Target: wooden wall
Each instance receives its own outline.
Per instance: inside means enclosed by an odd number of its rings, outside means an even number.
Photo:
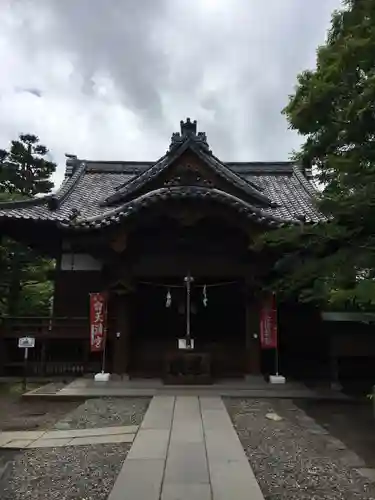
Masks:
[[[89,296],[90,292],[98,292],[102,291],[101,275],[100,271],[61,271],[56,275],[54,302],[54,316],[61,317],[89,317]]]

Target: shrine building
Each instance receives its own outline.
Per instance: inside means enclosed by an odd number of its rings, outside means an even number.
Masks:
[[[105,355],[106,371],[131,377],[156,377],[170,380],[184,370],[207,381],[270,372],[272,353],[262,351],[259,327],[263,280],[275,262],[275,256],[265,251],[256,252],[253,241],[264,232],[287,225],[319,223],[325,219],[315,206],[315,189],[311,181],[311,172],[292,162],[224,162],[211,152],[205,132],[197,132],[197,123],[187,119],[172,137],[166,154],[156,161],[95,161],[68,156],[64,182],[56,193],[30,200],[0,203],[0,231],[55,260],[53,309],[50,318],[4,318],[0,328],[0,374],[18,374],[22,367],[22,354],[16,345],[20,336],[33,335],[37,343],[29,354],[32,373],[49,375],[94,373],[101,369],[102,352],[92,352],[90,345],[90,293],[104,293],[107,301],[107,338]],[[329,342],[322,335],[320,311],[296,303],[277,303],[277,325],[281,370],[288,376],[329,363]],[[182,354],[181,345],[187,340],[192,363],[189,369],[173,364]]]

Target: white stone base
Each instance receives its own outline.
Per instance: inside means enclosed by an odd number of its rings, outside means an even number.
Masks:
[[[270,375],[269,378],[269,382],[272,384],[285,384],[286,382],[286,380],[284,376],[280,375]]]
[[[110,377],[110,373],[105,373],[101,372],[96,374],[95,373],[94,380],[97,382],[105,382],[109,381]]]

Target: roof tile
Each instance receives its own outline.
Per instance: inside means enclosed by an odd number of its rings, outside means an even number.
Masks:
[[[76,227],[82,224],[85,225],[87,220],[92,218],[105,219],[109,213],[113,216],[113,209],[117,210],[116,221],[120,213],[130,213],[140,200],[136,199],[129,204],[123,204],[119,207],[101,207],[101,200],[112,195],[133,179],[135,174],[129,173],[128,162],[124,163],[124,169],[120,169],[121,162],[117,162],[114,170],[105,167],[103,162],[86,162],[84,168],[63,183],[62,187],[56,194],[59,200],[58,207],[52,211],[49,207],[50,196],[46,196],[44,200],[36,199],[25,204],[19,203],[0,203],[0,219],[25,219],[58,222]],[[276,206],[258,208],[265,218],[273,218],[287,222],[295,221],[302,217],[306,217],[306,222],[317,222],[326,220],[325,216],[316,208],[314,198],[316,191],[313,185],[303,174],[297,166],[278,163],[273,168],[273,164],[245,163],[237,163],[232,168],[249,183],[260,187],[262,194],[274,202]],[[77,210],[79,214],[75,221],[71,221],[72,210]],[[200,191],[199,197],[217,195],[213,193]],[[139,169],[144,170],[146,164],[139,163]],[[238,199],[238,205],[244,210],[243,203]],[[185,196],[191,196],[191,191],[186,191]],[[137,164],[131,164],[133,172]],[[95,168],[91,167],[95,163]],[[163,196],[168,194],[163,192]]]

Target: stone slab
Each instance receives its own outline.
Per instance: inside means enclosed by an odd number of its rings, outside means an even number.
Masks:
[[[202,416],[203,426],[208,460],[208,464],[212,490],[213,500],[264,500],[263,496],[229,416],[223,402],[215,400],[205,401],[201,400]]]
[[[161,497],[161,500],[212,500],[211,492],[211,488],[209,484],[164,484]]]
[[[93,436],[103,436],[119,434],[134,434],[138,431],[138,426],[134,425],[129,426],[118,426],[99,428],[78,429],[62,430],[57,430],[46,432],[43,437],[43,439],[68,438],[84,437]]]
[[[206,452],[204,443],[175,443],[171,442],[169,447],[164,480],[165,484],[196,484],[209,483],[209,479]]]
[[[141,429],[138,433],[132,447],[127,456],[127,460],[140,459],[161,459],[165,460],[167,453],[170,431],[169,429]]]
[[[202,411],[202,415],[203,425],[205,429],[232,429],[232,424],[229,416],[225,409],[207,409]]]
[[[203,430],[202,425],[200,421],[191,422],[174,422],[171,434],[171,442],[190,443],[198,443],[204,441]]]
[[[3,445],[2,448],[16,448],[14,449],[27,448],[33,441],[34,440],[21,439],[16,439],[12,440]]]
[[[205,435],[207,454],[209,462],[226,460],[247,461],[247,459],[242,446],[237,436],[233,436],[231,432],[223,432],[222,430],[213,429],[209,430],[205,430]]]
[[[126,459],[122,468],[117,478],[114,486],[107,500],[160,500],[160,495],[164,469],[164,459],[142,459],[138,460],[136,459],[130,460]]]
[[[361,475],[363,477],[371,482],[375,482],[375,469],[373,468],[358,468],[357,470]]]
[[[142,425],[136,437],[108,500],[233,500],[264,500],[263,496],[223,402],[217,397],[202,398],[199,402],[198,397],[157,397],[153,399]],[[167,421],[162,421],[163,416]]]
[[[229,385],[214,385],[205,387],[199,386],[178,387],[166,386],[160,388],[154,387],[127,387],[126,382],[122,388],[118,387],[107,386],[102,388],[79,387],[75,388],[66,387],[55,394],[31,391],[21,396],[25,399],[44,400],[54,401],[55,400],[67,400],[67,401],[106,397],[150,397],[163,395],[176,396],[184,396],[188,395],[204,397],[211,397],[212,395],[220,397],[263,398],[269,399],[273,398],[280,399],[298,399],[336,401],[349,401],[354,399],[344,394],[333,391],[327,391],[323,392],[310,390],[306,388],[298,389],[291,389],[288,384],[279,386],[273,385],[266,389],[232,387]]]
[[[159,396],[153,398],[151,402],[141,425],[141,429],[159,429],[163,430],[170,429],[171,425],[173,412],[174,410],[175,398],[172,396]]]
[[[68,439],[69,442],[69,446],[87,445],[91,445],[111,443],[122,443],[127,442],[125,443],[133,442],[134,438],[134,434],[113,434],[115,435],[99,436],[89,436],[78,438]]]
[[[200,401],[201,411],[210,409],[213,410],[223,409],[224,405],[220,397],[200,397]]]
[[[16,440],[14,439],[21,440],[35,440],[40,438],[44,435],[46,431],[5,431],[0,434],[1,439]]]
[[[9,437],[5,436],[4,436],[0,433],[0,447],[4,446],[4,445],[12,440]]]
[[[40,448],[55,447],[59,447],[66,446],[70,443],[71,439],[72,438],[66,438],[58,439],[54,438],[56,439],[39,439],[35,441],[31,442],[31,444],[26,448]]]
[[[226,461],[216,462],[209,463],[212,489],[213,496],[213,500],[264,500],[264,497],[248,462],[240,461]]]
[[[198,397],[190,396],[177,397],[175,402],[174,413],[174,422],[182,420],[200,419],[200,408],[199,401]]]

